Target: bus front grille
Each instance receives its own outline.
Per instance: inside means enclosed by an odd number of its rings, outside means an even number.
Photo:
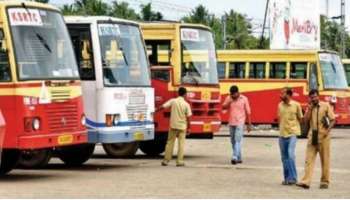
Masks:
[[[47,106],[46,111],[48,123],[49,128],[50,132],[61,133],[61,132],[65,132],[69,133],[71,131],[78,129],[79,121],[77,114],[78,113],[78,109],[76,104],[71,104],[59,103],[57,104],[52,104]]]

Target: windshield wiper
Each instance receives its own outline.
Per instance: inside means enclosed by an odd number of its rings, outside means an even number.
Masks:
[[[52,53],[52,52],[49,46],[46,41],[40,34],[36,33],[35,34],[36,36],[44,47],[51,53]]]
[[[123,52],[123,48],[119,48],[119,49],[122,53],[123,59],[126,65],[129,66],[128,61],[126,57],[126,55],[124,51]]]

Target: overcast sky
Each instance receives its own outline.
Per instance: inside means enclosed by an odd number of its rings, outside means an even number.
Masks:
[[[170,0],[126,0],[134,9],[138,10],[140,5],[152,2],[155,10],[162,12],[166,19],[171,20],[177,20],[194,8],[199,4],[203,4],[213,13],[219,16],[231,9],[246,14],[249,18],[253,18],[255,23],[262,23],[262,19],[264,18],[264,13],[266,0]],[[336,16],[340,15],[340,0],[329,0],[329,17]],[[346,24],[348,28],[350,26],[350,0],[346,0],[346,13],[349,13],[346,17]],[[59,6],[66,3],[73,3],[75,0],[50,0],[50,2]],[[320,0],[321,8],[321,12],[324,13],[326,12],[325,5],[326,0]],[[106,2],[112,2],[112,0],[103,0]]]

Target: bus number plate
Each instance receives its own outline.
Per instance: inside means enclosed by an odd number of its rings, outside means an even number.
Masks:
[[[205,123],[203,126],[203,132],[211,132],[212,131],[211,124],[209,123]]]
[[[73,135],[61,135],[63,136],[59,136],[58,139],[58,144],[63,145],[67,144],[71,144],[73,141]]]
[[[136,132],[134,135],[134,140],[139,141],[144,140],[144,134],[141,132]]]

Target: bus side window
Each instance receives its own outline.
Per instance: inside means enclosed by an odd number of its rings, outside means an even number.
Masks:
[[[147,54],[151,65],[169,66],[171,62],[171,52],[172,54],[171,47],[171,41],[169,40],[149,40],[145,41],[147,49]]]
[[[218,62],[217,65],[217,70],[219,79],[225,79],[226,69],[226,63],[224,62]]]
[[[241,62],[237,63],[230,63],[229,68],[229,78],[244,78],[245,76],[245,63]]]
[[[318,89],[317,71],[317,65],[315,63],[311,63],[310,66],[309,82],[309,88],[310,90],[314,89]]]
[[[286,77],[286,63],[280,62],[275,62],[277,63],[271,62],[270,65],[270,73],[269,78],[272,79],[285,79]]]
[[[265,73],[266,63],[261,63],[263,62],[257,63],[252,62],[250,63],[249,72],[249,78],[256,79],[264,79],[265,77]]]
[[[151,73],[151,78],[155,80],[157,80],[169,82],[170,80],[169,70],[152,70]]]
[[[90,25],[83,25],[79,26],[73,25],[68,25],[68,29],[71,37],[77,61],[79,68],[79,72],[81,80],[96,80],[95,77],[94,59],[93,54],[92,46],[90,29]]]
[[[5,42],[6,42],[5,39],[4,33],[2,28],[0,28],[0,82],[7,82],[11,81],[11,76],[9,60]]]
[[[293,62],[291,63],[290,72],[290,78],[293,79],[306,79],[307,77],[307,63],[305,62]]]

